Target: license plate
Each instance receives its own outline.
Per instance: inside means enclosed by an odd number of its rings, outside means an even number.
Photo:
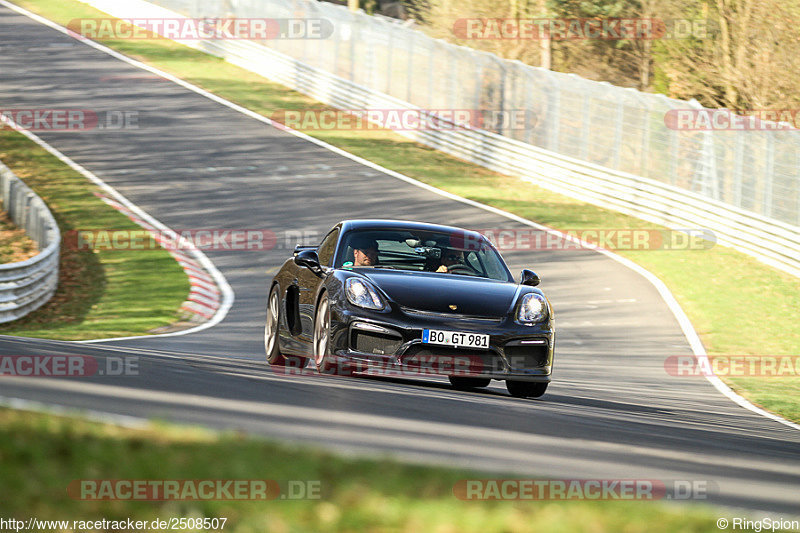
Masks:
[[[452,331],[446,331],[423,329],[422,342],[428,344],[434,344],[461,347],[465,347],[487,349],[489,348],[489,343],[490,335],[486,334],[480,334]]]

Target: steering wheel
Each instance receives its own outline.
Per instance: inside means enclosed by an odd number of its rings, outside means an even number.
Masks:
[[[460,272],[466,274],[471,275],[475,274],[475,270],[470,266],[463,264],[457,263],[447,267],[449,273],[456,273]]]

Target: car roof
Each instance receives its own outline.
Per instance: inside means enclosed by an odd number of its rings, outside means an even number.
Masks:
[[[482,235],[477,232],[457,227],[428,223],[389,219],[355,219],[342,221],[337,225],[341,226],[343,232],[354,230],[367,230],[371,229],[380,230],[392,229],[397,230],[419,230],[436,231],[450,233],[455,232],[459,232],[470,235],[477,239],[481,239]]]

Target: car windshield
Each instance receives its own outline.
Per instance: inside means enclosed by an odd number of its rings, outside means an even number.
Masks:
[[[501,257],[485,237],[468,232],[442,232],[422,230],[371,230],[354,230],[344,236],[342,246],[337,256],[335,268],[349,268],[368,267],[478,277],[513,282],[513,279]]]

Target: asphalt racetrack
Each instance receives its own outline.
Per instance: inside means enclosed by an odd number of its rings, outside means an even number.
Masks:
[[[337,221],[348,218],[399,218],[477,228],[523,228],[519,223],[404,182],[253,119],[170,82],[125,63],[6,8],[0,6],[0,106],[7,108],[66,108],[139,111],[139,129],[40,134],[42,138],[172,229],[269,229],[279,236],[277,247],[268,251],[210,251],[206,253],[236,292],[233,307],[221,324],[194,334],[86,344],[0,337],[1,354],[83,354],[97,357],[139,355],[140,375],[83,379],[3,378],[0,396],[138,417],[156,417],[325,446],[348,453],[391,454],[416,462],[457,465],[529,476],[708,481],[710,503],[800,515],[800,432],[737,406],[700,377],[670,377],[663,367],[667,356],[692,353],[676,319],[653,285],[635,271],[592,250],[503,253],[516,275],[524,266],[537,271],[556,311],[557,338],[554,382],[541,400],[522,400],[509,397],[502,381],[481,392],[455,392],[444,379],[349,378],[277,375],[266,366],[262,341],[268,281],[291,252],[279,238],[291,230],[321,235]]]

